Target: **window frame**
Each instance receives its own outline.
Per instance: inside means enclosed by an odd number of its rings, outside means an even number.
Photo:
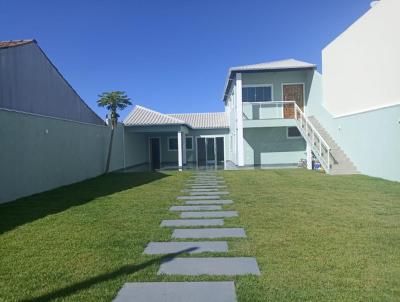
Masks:
[[[246,84],[242,85],[242,103],[266,103],[273,102],[274,100],[274,87],[272,83],[268,84]],[[256,101],[252,102],[250,101],[244,101],[243,98],[243,89],[246,88],[256,88],[259,87],[270,87],[271,89],[271,100],[267,101],[261,101],[263,102]]]
[[[190,148],[187,148],[187,142],[185,141],[186,146],[186,150],[189,151],[193,151],[194,149],[194,145],[193,145],[194,143],[193,136],[186,136],[185,140],[188,140],[186,139],[190,138],[192,143],[192,148],[188,149]]]
[[[178,150],[178,138],[174,136],[170,136],[169,138],[168,136],[168,140],[167,147],[168,151],[173,152],[177,152]],[[177,143],[177,148],[175,149],[171,149],[170,146],[170,140],[172,139],[176,139]]]
[[[287,127],[286,128],[286,135],[287,139],[297,139],[302,138],[302,135],[299,129],[295,126],[289,126]],[[292,128],[296,128],[298,131],[300,135],[298,136],[289,136],[289,129]]]

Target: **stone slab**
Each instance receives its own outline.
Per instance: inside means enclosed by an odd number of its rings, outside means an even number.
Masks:
[[[227,188],[227,186],[225,185],[193,185],[191,186],[187,186],[188,189],[214,189]]]
[[[199,241],[197,242],[150,242],[144,251],[144,254],[154,255],[157,254],[173,254],[188,250],[190,254],[202,253],[207,252],[228,252],[228,245],[226,241]]]
[[[190,238],[196,239],[205,238],[211,239],[220,238],[245,238],[246,236],[245,232],[243,228],[202,228],[200,229],[175,229],[172,235],[172,238],[177,238],[181,239]]]
[[[157,274],[159,275],[163,274],[172,275],[188,275],[192,276],[205,275],[229,275],[229,276],[250,274],[255,275],[260,275],[260,271],[256,259],[251,257],[220,257],[198,258],[178,258],[169,259],[169,260],[162,263]]]
[[[218,196],[214,195],[208,195],[206,196],[178,196],[177,199],[180,200],[199,200],[214,199],[218,199],[220,198],[219,194]]]
[[[184,206],[174,206],[170,207],[169,211],[213,211],[218,210],[216,211],[222,210],[222,207],[219,205],[188,205]]]
[[[190,195],[227,195],[230,193],[226,191],[209,192],[196,191],[192,191],[191,193],[190,191]]]
[[[233,217],[237,217],[238,215],[237,211],[200,211],[198,212],[182,212],[180,216],[182,218],[221,218],[225,217],[226,218]]]
[[[188,205],[212,205],[214,204],[219,205],[217,204],[222,205],[233,204],[233,201],[231,200],[188,200],[190,201],[185,201],[185,204]]]
[[[188,186],[212,186],[227,185],[223,182],[198,182],[194,183],[187,183]]]
[[[202,178],[197,178],[189,179],[189,180],[197,182],[198,181],[224,181],[224,179],[222,178],[206,177]]]
[[[203,226],[221,226],[225,223],[223,219],[177,219],[175,220],[164,220],[162,221],[160,226],[163,227],[181,227],[188,226],[186,227],[198,226],[196,227]]]
[[[188,179],[187,182],[192,182],[190,183],[197,182],[225,182],[225,180],[221,179],[209,179],[203,178],[205,179]]]
[[[233,302],[237,301],[236,298],[234,282],[230,281],[221,281],[217,282],[149,282],[125,283],[113,302],[195,302]]]
[[[190,188],[181,190],[183,192],[216,192],[220,190],[217,188]]]
[[[224,182],[224,180],[222,179],[190,179],[186,181],[189,182],[193,182],[191,183],[196,182]]]

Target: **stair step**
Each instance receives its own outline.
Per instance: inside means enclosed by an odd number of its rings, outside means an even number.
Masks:
[[[357,174],[358,172],[356,167],[351,160],[326,130],[322,125],[314,116],[310,116],[309,119],[312,124],[325,141],[331,148],[331,156],[333,160],[331,164],[331,173],[336,175],[341,174]]]

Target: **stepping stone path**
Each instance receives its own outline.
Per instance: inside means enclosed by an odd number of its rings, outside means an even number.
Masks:
[[[177,253],[183,250],[191,250],[190,254],[191,253],[216,252],[228,252],[228,245],[226,241],[200,241],[196,242],[150,242],[143,253],[148,254],[168,254]]]
[[[176,220],[164,220],[162,221],[160,226],[163,227],[174,227],[199,226],[221,226],[225,223],[223,219],[178,219]]]
[[[240,228],[205,228],[201,229],[175,229],[171,237],[176,238],[209,238],[207,239],[216,238],[245,238],[246,236],[244,229]]]
[[[224,302],[231,302],[236,301],[235,289],[234,282],[157,282],[129,283],[125,284],[114,301],[117,302],[124,302],[128,301],[133,302],[167,302],[171,301],[176,302],[211,302],[215,301]]]
[[[181,218],[207,218],[230,217],[237,217],[238,215],[239,214],[235,211],[206,211],[200,212],[202,211],[198,212],[182,212],[180,216],[181,216]]]
[[[231,200],[188,200],[190,201],[186,201],[185,204],[190,205],[220,205],[233,204],[233,201]]]
[[[173,227],[172,241],[166,242],[149,242],[144,251],[146,255],[163,255],[164,259],[156,275],[206,276],[225,276],[230,277],[249,274],[260,275],[260,271],[256,259],[251,257],[179,257],[180,254],[199,254],[207,252],[218,253],[225,253],[229,250],[227,241],[207,241],[207,239],[232,240],[236,238],[246,238],[245,229],[238,227],[224,228],[224,218],[237,217],[239,212],[223,210],[223,205],[234,205],[233,201],[229,199],[220,199],[221,195],[229,195],[223,177],[219,176],[213,171],[200,171],[191,177],[182,191],[187,194],[176,198],[185,204],[171,206],[168,211],[179,214],[181,219],[162,220],[160,227]],[[140,302],[151,302],[155,301],[172,302],[178,301],[193,302],[236,302],[235,286],[233,281],[216,281],[210,282],[204,281],[202,282],[144,282],[126,283],[119,292],[114,301],[119,302],[135,301]],[[191,239],[200,241],[187,241]]]
[[[221,197],[218,195],[212,195],[206,196],[202,195],[204,196],[178,196],[177,199],[180,200],[187,200],[192,199],[192,200],[209,199],[218,199]]]
[[[225,191],[212,192],[208,192],[196,191],[192,191],[191,193],[190,191],[190,195],[206,195],[204,196],[211,195],[227,195],[230,193]]]
[[[172,206],[170,209],[170,211],[205,211],[222,210],[222,207],[219,205],[187,205],[183,206]]]

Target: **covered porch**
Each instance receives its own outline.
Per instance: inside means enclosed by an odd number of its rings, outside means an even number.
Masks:
[[[152,126],[131,126],[125,127],[125,135],[128,137],[133,134],[143,134],[145,139],[143,145],[136,147],[140,148],[144,148],[147,155],[147,164],[151,170],[158,170],[169,166],[181,170],[185,167],[188,161],[188,156],[192,159],[192,146],[188,151],[186,146],[187,140],[187,135],[189,131],[188,127],[181,125],[156,125]]]

